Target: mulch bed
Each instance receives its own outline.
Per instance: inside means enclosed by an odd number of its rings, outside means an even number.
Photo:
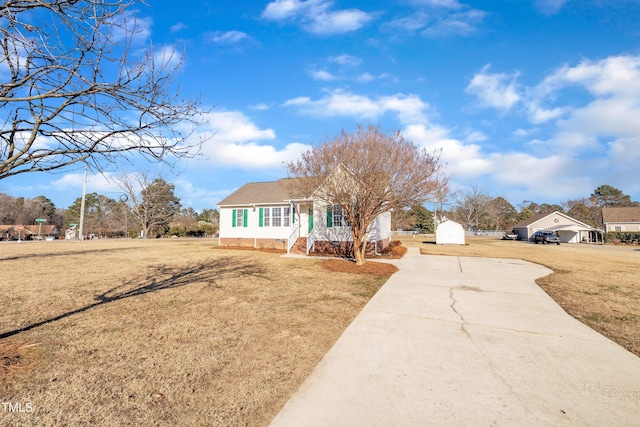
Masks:
[[[330,271],[337,272],[363,274],[367,274],[383,276],[389,276],[398,271],[397,267],[391,264],[369,261],[362,265],[358,265],[352,261],[340,259],[327,259],[322,261],[322,267]]]

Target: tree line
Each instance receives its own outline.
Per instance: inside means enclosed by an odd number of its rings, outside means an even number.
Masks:
[[[451,194],[443,199],[433,201],[433,212],[421,205],[395,210],[392,215],[392,227],[397,230],[413,230],[423,233],[433,233],[435,228],[434,216],[437,220],[450,219],[462,224],[465,229],[470,230],[503,231],[509,230],[518,223],[539,214],[547,214],[557,211],[568,215],[577,220],[594,227],[602,228],[602,207],[619,207],[640,206],[640,202],[631,200],[631,197],[618,188],[605,184],[596,188],[590,196],[577,199],[568,200],[560,204],[538,203],[526,200],[519,204],[518,209],[502,196],[492,197],[476,186],[466,191]]]
[[[129,179],[126,188],[119,200],[93,192],[85,195],[85,208],[83,222],[83,234],[101,237],[142,237],[179,236],[201,237],[214,235],[218,231],[219,213],[216,209],[204,209],[198,212],[191,208],[183,208],[178,197],[174,193],[174,185],[161,178],[147,179],[147,176],[137,175],[133,179],[136,185]],[[82,198],[78,198],[67,208],[58,208],[46,195],[33,198],[15,197],[0,193],[0,224],[10,225],[21,224],[35,224],[36,217],[47,219],[47,224],[54,225],[62,232],[80,222]]]

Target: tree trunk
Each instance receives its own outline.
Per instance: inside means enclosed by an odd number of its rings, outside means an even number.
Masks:
[[[366,233],[362,236],[357,236],[352,234],[354,246],[353,249],[356,265],[361,265],[365,264],[366,240]]]

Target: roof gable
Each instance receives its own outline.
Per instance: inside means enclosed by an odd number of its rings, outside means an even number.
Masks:
[[[567,215],[563,213],[558,211],[554,211],[554,212],[546,214],[538,214],[520,222],[513,226],[513,228],[525,228],[530,226],[538,222],[547,217],[555,215],[560,216],[576,224],[584,227],[591,228],[590,226]]]
[[[602,213],[603,223],[625,223],[640,222],[640,207],[602,207]]]
[[[513,226],[516,228],[526,227],[549,215],[550,214],[536,214],[531,217],[521,221]]]

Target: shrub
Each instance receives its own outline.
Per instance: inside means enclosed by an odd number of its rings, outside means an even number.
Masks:
[[[604,241],[607,243],[615,243],[613,244],[622,243],[638,243],[640,240],[640,232],[608,232],[604,234]]]

